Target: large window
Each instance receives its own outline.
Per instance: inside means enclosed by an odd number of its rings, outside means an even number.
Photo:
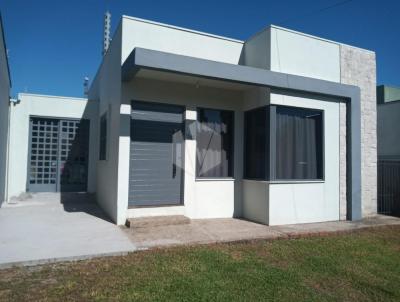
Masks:
[[[196,177],[233,177],[233,145],[234,123],[234,115],[233,111],[206,109],[199,109],[198,112],[197,134],[196,139],[197,143],[196,162]]]
[[[271,105],[267,107],[258,108],[245,113],[245,154],[244,177],[248,179],[260,179],[273,181],[300,180],[322,180],[324,177],[324,164],[323,155],[324,151],[323,130],[323,111],[319,110],[282,106]]]
[[[280,180],[317,180],[323,178],[323,116],[322,111],[281,106],[276,106],[276,118],[275,175],[275,179]]]
[[[106,160],[107,152],[107,112],[103,114],[100,119],[100,137],[99,156],[99,160]]]

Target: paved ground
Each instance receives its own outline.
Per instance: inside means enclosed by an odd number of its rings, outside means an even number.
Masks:
[[[30,265],[54,261],[83,259],[95,256],[125,254],[129,251],[135,250],[135,246],[121,229],[109,221],[97,205],[86,196],[81,194],[55,194],[44,193],[36,194],[31,198],[26,198],[14,205],[6,205],[0,208],[0,269],[15,264]]]
[[[151,227],[149,226],[137,228],[123,228],[137,247],[142,249],[156,247],[190,244],[200,244],[246,240],[259,239],[265,239],[286,238],[302,236],[323,234],[333,232],[343,232],[350,231],[367,227],[400,224],[400,218],[378,215],[378,216],[357,222],[352,222],[344,221],[295,225],[279,226],[274,226],[270,227],[239,219],[217,219],[191,220],[190,224],[174,225]]]
[[[333,232],[348,231],[373,226],[400,224],[400,218],[379,215],[375,217],[356,222],[333,222],[270,227],[239,219],[217,219],[191,220],[189,224],[162,225],[154,226],[150,223],[144,224],[139,222],[140,227],[129,228],[117,226],[108,220],[104,214],[88,195],[76,194],[66,194],[42,193],[31,196],[25,196],[20,200],[15,200],[16,204],[6,205],[0,208],[0,269],[14,265],[32,265],[50,262],[69,260],[77,260],[101,256],[120,255],[138,249],[187,244],[200,244],[258,239],[267,239],[284,238]]]

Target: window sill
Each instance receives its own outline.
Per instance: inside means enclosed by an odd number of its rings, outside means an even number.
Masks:
[[[325,180],[275,180],[273,181],[269,181],[270,184],[299,184],[316,183],[325,183]]]
[[[243,179],[243,181],[252,182],[261,182],[269,184],[300,184],[317,183],[325,183],[325,180],[277,180],[269,181],[271,180],[253,179]]]
[[[195,179],[196,183],[198,181],[234,181],[235,179],[231,177],[220,177],[216,178],[197,178]]]

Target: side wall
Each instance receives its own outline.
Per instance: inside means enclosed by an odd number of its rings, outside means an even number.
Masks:
[[[120,137],[121,85],[121,52],[122,26],[120,25],[117,29],[110,46],[106,54],[90,89],[89,94],[89,100],[93,100],[99,103],[98,117],[99,117],[106,113],[107,115],[107,153],[106,160],[99,161],[99,154],[95,154],[94,159],[97,165],[97,184],[96,197],[97,201],[102,208],[115,223],[122,224],[126,222],[118,211],[118,203],[121,199],[118,193],[119,188],[120,168],[119,163]],[[98,129],[99,125],[100,119],[98,118]]]
[[[369,216],[377,213],[377,132],[376,128],[377,122],[376,87],[376,60],[375,53],[370,51],[352,47],[345,45],[340,45],[341,69],[341,83],[359,86],[361,90],[361,165],[362,174],[361,178],[362,188],[362,206],[363,216]]]
[[[6,45],[4,44],[3,28],[0,15],[0,206],[6,199],[6,189],[7,183],[6,179],[7,167],[7,150],[9,114],[10,86],[10,81],[8,69]]]
[[[10,119],[10,138],[9,171],[9,199],[17,198],[22,193],[26,192],[27,186],[27,173],[29,145],[29,120],[30,116],[35,116],[57,118],[83,118],[90,119],[90,128],[88,184],[88,192],[96,192],[95,175],[96,175],[95,164],[93,158],[96,153],[97,129],[97,102],[88,102],[84,99],[36,95],[28,94],[19,94],[20,103],[12,105]]]
[[[340,57],[339,44],[301,33],[277,27],[271,26],[270,33],[271,70],[274,71],[321,79],[336,82],[340,82]]]

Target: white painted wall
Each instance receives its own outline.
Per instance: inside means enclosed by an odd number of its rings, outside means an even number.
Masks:
[[[123,33],[122,46],[122,61],[123,63],[135,47],[139,47],[144,48],[200,58],[229,63],[238,64],[242,50],[243,42],[231,39],[198,32],[173,26],[130,17],[123,16],[122,23]]]
[[[0,18],[0,207],[6,199],[6,190],[7,182],[6,184],[7,162],[7,151],[8,131],[9,111],[10,89],[10,80],[7,65],[7,53],[6,46],[4,42],[3,29],[2,23]]]
[[[336,82],[340,82],[340,48],[339,44],[301,33],[273,26],[270,27],[271,54],[270,69],[274,71],[321,79]]]
[[[339,220],[339,129],[339,102],[300,97],[281,95],[271,93],[271,104],[294,106],[323,110],[324,114],[324,171],[325,179],[321,182],[307,182],[269,183],[269,224],[274,225],[331,221]]]
[[[121,65],[122,27],[120,23],[113,37],[112,41],[94,80],[89,91],[89,99],[94,100],[99,102],[99,109],[98,116],[102,116],[106,111],[108,116],[107,125],[107,159],[103,161],[98,160],[98,154],[94,158],[97,163],[97,184],[96,199],[99,204],[112,220],[118,224],[125,224],[125,213],[127,205],[127,193],[125,198],[124,187],[120,187],[124,182],[120,182],[119,179],[125,179],[124,173],[129,167],[121,166],[119,159],[119,153],[124,154],[127,138],[121,135],[121,101]]]
[[[253,180],[249,180],[243,179],[243,217],[249,220],[260,223],[269,225],[269,187],[268,182],[264,181]]]
[[[29,94],[19,94],[18,99],[21,101],[11,107],[10,122],[10,144],[9,167],[9,198],[14,198],[27,191],[27,173],[28,161],[29,139],[29,120],[30,116],[57,118],[85,118],[90,120],[89,164],[88,173],[88,192],[96,192],[96,185],[95,181],[96,169],[95,162],[93,159],[97,157],[97,102],[89,102],[85,99]]]

